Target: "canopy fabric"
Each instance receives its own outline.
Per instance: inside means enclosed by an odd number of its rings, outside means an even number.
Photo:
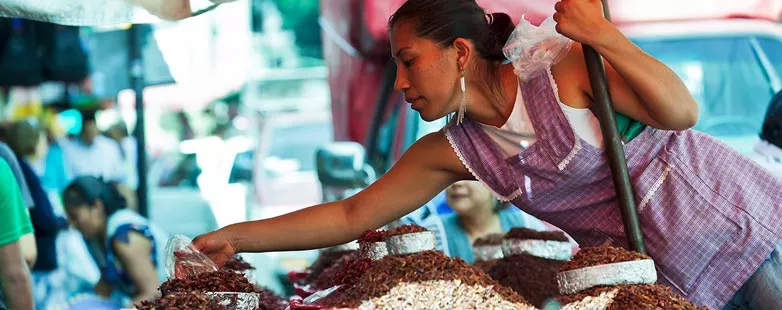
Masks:
[[[132,23],[154,23],[162,20],[142,8],[160,8],[163,0],[1,0],[0,5],[0,17],[13,18],[22,18],[65,25],[82,26],[111,26]],[[192,12],[214,5],[235,0],[188,0]]]
[[[608,0],[612,21],[617,24],[643,22],[678,20],[713,19],[744,17],[774,20],[779,20],[782,12],[782,0],[663,0]],[[367,38],[355,34],[364,31],[378,44],[385,44],[387,40],[387,22],[390,15],[406,0],[330,0],[321,2],[325,10],[333,12],[334,17],[348,20],[340,23],[344,27],[338,31],[342,37],[352,42],[360,42],[367,47]],[[559,0],[538,0],[530,1],[508,0],[477,0],[480,5],[485,8],[487,13],[502,12],[509,14],[516,24],[523,15],[527,20],[536,25],[554,13],[554,4]],[[364,50],[359,46],[354,46],[359,50]]]

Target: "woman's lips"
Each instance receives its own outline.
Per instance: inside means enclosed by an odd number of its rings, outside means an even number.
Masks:
[[[420,103],[421,101],[421,97],[417,97],[413,98],[406,98],[406,101],[410,103],[413,110],[419,110],[421,107]]]
[[[451,199],[459,199],[466,198],[469,196],[465,194],[452,194],[448,196]]]

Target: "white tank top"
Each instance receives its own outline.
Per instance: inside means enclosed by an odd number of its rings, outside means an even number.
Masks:
[[[511,156],[516,155],[531,145],[536,141],[535,131],[527,112],[521,90],[522,89],[518,88],[513,109],[510,116],[504,125],[498,128],[490,125],[481,124],[485,131],[507,156]],[[580,109],[571,107],[564,104],[557,98],[560,106],[576,135],[588,143],[599,148],[603,148],[603,142],[602,135],[598,120],[589,109]],[[556,94],[557,87],[552,78],[551,82]]]

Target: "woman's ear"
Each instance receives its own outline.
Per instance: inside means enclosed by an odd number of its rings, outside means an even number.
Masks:
[[[463,38],[455,38],[453,45],[457,53],[457,63],[459,67],[459,70],[465,70],[467,67],[472,56],[474,49],[474,45],[470,41]]]

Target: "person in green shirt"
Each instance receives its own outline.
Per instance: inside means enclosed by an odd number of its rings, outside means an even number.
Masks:
[[[32,284],[29,269],[23,257],[20,242],[22,236],[33,233],[31,221],[17,182],[8,164],[5,160],[0,159],[0,309],[33,310]]]

